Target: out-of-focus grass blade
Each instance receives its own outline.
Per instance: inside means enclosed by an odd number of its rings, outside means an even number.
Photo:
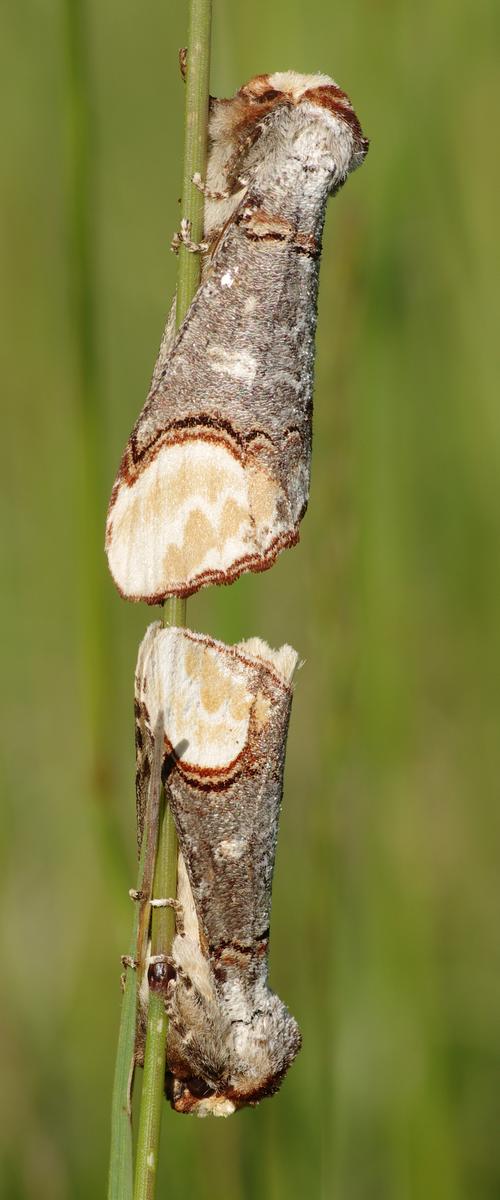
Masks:
[[[132,1200],[133,1190],[133,1164],[132,1125],[130,1104],[137,1007],[137,982],[135,972],[129,967],[126,971],[125,985],[122,1002],[112,1098],[111,1117],[111,1139],[108,1190],[108,1200]],[[140,906],[135,904],[133,930],[129,950],[130,958],[135,958],[136,954],[139,928]],[[147,844],[147,839],[143,837],[138,877],[138,891],[142,890]]]
[[[125,987],[123,996],[112,1098],[111,1121],[111,1143],[108,1188],[108,1200],[132,1200],[133,1188],[133,1163],[131,1114],[129,1106],[130,1079],[133,1068],[133,1058],[136,1022],[137,996],[136,982],[133,970],[127,969]],[[138,927],[138,911],[134,920],[134,934],[131,944],[131,957],[134,954]]]

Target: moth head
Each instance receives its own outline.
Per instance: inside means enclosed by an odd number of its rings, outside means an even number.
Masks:
[[[203,1117],[208,1115],[226,1117],[233,1114],[236,1110],[236,1104],[228,1098],[224,1091],[220,1091],[201,1078],[192,1076],[186,1079],[179,1079],[167,1073],[166,1084],[166,1094],[175,1112]]]
[[[210,124],[211,151],[217,157],[220,175],[224,175],[230,188],[241,186],[241,179],[265,169],[280,171],[282,162],[285,158],[300,160],[307,171],[322,171],[331,174],[331,190],[335,190],[364,159],[369,143],[363,135],[359,122],[347,94],[327,75],[302,75],[292,71],[258,75],[243,86],[231,100],[212,100]]]

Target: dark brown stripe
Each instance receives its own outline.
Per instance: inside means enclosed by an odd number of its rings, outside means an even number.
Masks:
[[[328,110],[350,127],[359,143],[360,150],[366,154],[369,146],[369,140],[363,136],[361,125],[357,116],[346,93],[336,86],[332,85],[325,85],[316,88],[312,88],[305,92],[301,98]]]
[[[260,935],[256,935],[251,944],[239,942],[237,939],[220,940],[217,944],[209,944],[209,953],[215,958],[219,958],[228,949],[237,951],[242,954],[253,955],[256,951],[256,945],[263,943],[268,943],[270,930],[269,925]],[[260,952],[260,946],[257,952]]]
[[[165,445],[178,444],[185,440],[193,440],[197,434],[201,440],[226,447],[243,465],[245,461],[245,450],[251,441],[260,438],[268,442],[271,448],[275,449],[274,443],[267,432],[257,428],[244,435],[240,434],[229,421],[203,412],[173,421],[166,427],[159,429],[156,435],[140,450],[137,446],[137,430],[132,432],[123,455],[112,492],[108,512],[108,518],[111,513],[119,490],[122,485],[133,486],[141,471],[140,469],[144,459],[148,460],[141,469],[150,464]],[[302,437],[300,429],[296,426],[291,426],[283,432],[283,440],[295,433]],[[216,437],[218,433],[227,437]]]
[[[260,234],[243,226],[242,229],[247,239],[255,243],[267,243],[276,242],[288,245],[290,249],[313,259],[318,259],[321,254],[321,249],[316,246],[313,248],[298,240],[293,239],[286,234],[275,232],[268,232]]]
[[[240,215],[235,218],[235,224],[240,227],[247,239],[253,242],[278,242],[286,244],[298,252],[312,258],[319,258],[321,251],[321,247],[312,235],[302,233],[293,226],[291,222],[277,214],[270,214],[258,207],[258,201],[253,204],[247,204]]]
[[[246,765],[226,778],[215,778],[202,779],[196,774],[190,770],[184,771],[180,764],[178,767],[180,773],[187,778],[189,784],[198,791],[206,793],[221,793],[229,790],[235,782],[243,776],[247,776],[252,773],[249,765]]]

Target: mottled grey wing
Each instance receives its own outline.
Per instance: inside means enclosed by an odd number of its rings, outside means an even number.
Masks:
[[[185,777],[180,764],[167,766],[165,783],[177,830],[181,850],[187,867],[202,935],[211,956],[225,946],[251,947],[255,941],[268,940],[272,881],[281,798],[285,750],[292,692],[281,688],[279,696],[275,697],[270,719],[260,733],[255,730],[250,743],[250,753],[239,775],[228,784],[202,785]]]
[[[305,448],[310,438],[310,406],[313,366],[313,342],[315,330],[319,251],[315,236],[298,236],[302,212],[292,213],[290,219],[264,218],[258,208],[258,199],[250,195],[232,222],[173,346],[170,358],[156,377],[156,384],[139,418],[133,434],[135,462],[150,449],[164,430],[172,424],[180,428],[188,419],[208,417],[223,430],[225,420],[243,441],[259,434],[278,444],[288,431],[299,433]]]
[[[155,374],[154,388],[127,444],[110,500],[106,541],[110,569],[122,595],[155,604],[168,595],[187,595],[208,583],[229,582],[246,570],[261,570],[272,565],[281,549],[298,541],[299,524],[308,500],[311,440],[311,411],[316,313],[318,254],[304,237],[295,243],[292,224],[277,217],[262,221],[255,197],[244,204],[229,227],[163,366]]]

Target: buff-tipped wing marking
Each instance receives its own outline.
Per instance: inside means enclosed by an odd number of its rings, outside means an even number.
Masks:
[[[108,523],[108,556],[112,574],[129,597],[155,602],[165,597],[165,582],[168,578],[168,594],[187,594],[207,582],[226,582],[228,577],[259,562],[266,533],[270,544],[276,539],[278,490],[274,481],[260,467],[245,463],[237,446],[200,435],[168,443],[159,447],[129,488],[126,484],[117,488]]]

